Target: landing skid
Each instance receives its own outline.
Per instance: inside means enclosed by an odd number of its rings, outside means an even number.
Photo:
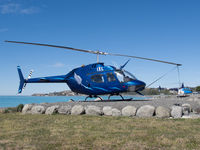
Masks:
[[[78,102],[98,102],[96,103],[101,102],[116,102],[129,101],[136,101],[138,100],[134,100],[131,98],[127,99],[123,99],[125,100],[119,99],[112,99],[108,100],[110,99],[105,99],[97,101],[92,100],[80,101]]]
[[[86,102],[88,98],[99,98],[98,102],[99,101],[113,101],[113,100],[109,98],[112,96],[119,96],[122,98],[117,100],[119,101],[122,100],[120,101],[125,101],[132,100],[132,98],[127,99],[123,99],[125,98],[120,94],[111,94],[109,95],[107,100],[103,100],[103,98],[97,95],[94,96],[90,95],[85,98],[85,100]],[[115,100],[115,99],[114,98],[114,100]],[[97,100],[96,99],[96,101],[97,101]]]

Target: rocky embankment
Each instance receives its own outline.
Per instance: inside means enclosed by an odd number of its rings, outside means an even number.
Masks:
[[[75,102],[71,101],[71,102],[48,103],[38,104],[26,104],[22,110],[22,114],[45,114],[49,115],[59,113],[57,114],[74,115],[84,115],[82,114],[91,115],[96,115],[115,116],[119,116],[140,117],[144,117],[173,118],[200,118],[200,96],[192,96],[187,98],[165,97],[154,97],[150,100],[146,100],[120,101],[103,101],[89,102],[91,101],[83,102],[85,101]]]

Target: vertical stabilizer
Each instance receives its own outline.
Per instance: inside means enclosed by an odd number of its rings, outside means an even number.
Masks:
[[[19,74],[20,82],[18,92],[19,95],[21,93],[24,86],[25,81],[21,70],[20,66],[17,66],[18,74]]]

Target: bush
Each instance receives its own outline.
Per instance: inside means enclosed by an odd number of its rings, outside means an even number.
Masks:
[[[20,104],[16,107],[9,107],[4,110],[3,113],[11,113],[22,112],[22,110],[24,106],[23,104]]]
[[[17,112],[22,112],[22,110],[24,106],[23,104],[19,104],[17,107]]]
[[[5,113],[12,113],[17,112],[17,107],[8,107],[10,108],[6,108],[4,112]]]

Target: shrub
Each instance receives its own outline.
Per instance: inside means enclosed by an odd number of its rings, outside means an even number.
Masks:
[[[22,110],[24,106],[23,104],[19,104],[17,107],[17,112],[22,112]]]
[[[15,107],[8,107],[10,108],[6,108],[4,112],[5,113],[12,113],[17,112],[17,108]]]

